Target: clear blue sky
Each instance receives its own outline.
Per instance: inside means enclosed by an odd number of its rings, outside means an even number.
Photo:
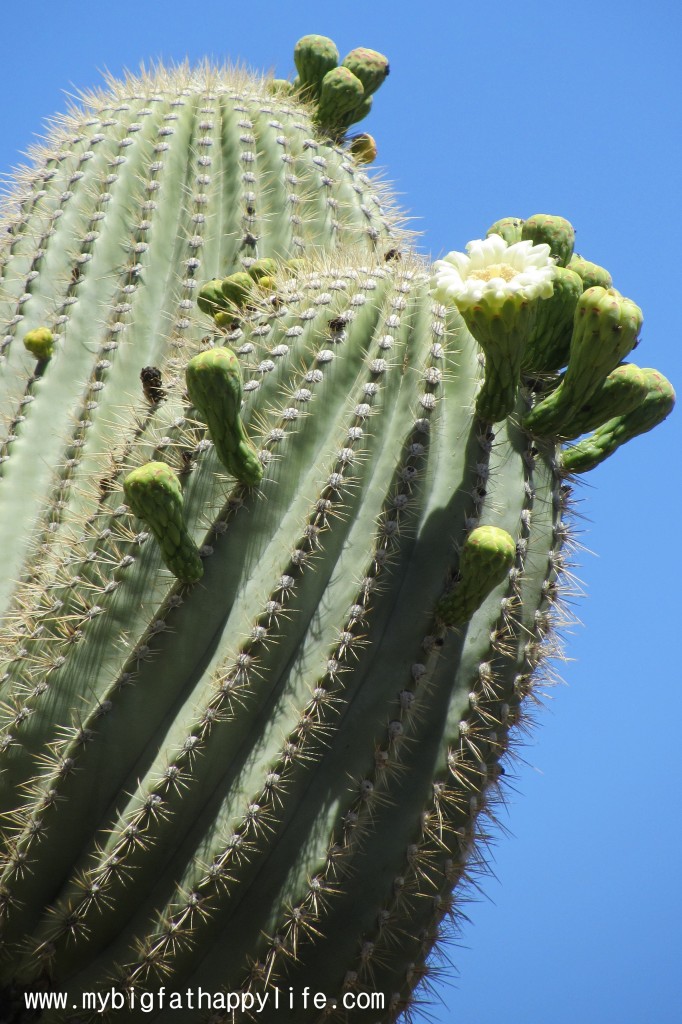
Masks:
[[[367,126],[379,142],[379,162],[423,232],[422,248],[436,257],[481,235],[498,216],[561,213],[577,226],[579,252],[611,269],[617,287],[644,307],[645,325],[636,361],[659,368],[682,390],[680,307],[681,29],[680,6],[674,2],[546,2],[418,3],[349,0],[334,7],[302,0],[292,12],[274,0],[251,3],[125,0],[107,4],[6,1],[3,7],[2,100],[0,104],[0,172],[9,172],[49,114],[65,107],[64,93],[99,85],[103,68],[115,73],[147,61],[229,57],[288,76],[294,42],[308,31],[331,35],[343,52],[362,44],[387,53],[392,69]],[[679,470],[680,412],[654,433],[639,439],[589,476],[580,491],[582,540],[597,556],[581,554],[579,573],[588,596],[575,607],[583,623],[568,640],[564,680],[525,749],[503,822],[513,835],[500,835],[483,899],[471,906],[460,942],[445,949],[459,976],[436,986],[430,1020],[448,1024],[677,1024],[682,1018],[679,978],[682,935],[679,723],[682,719],[681,675],[672,640],[680,635],[677,584],[682,566],[676,516],[682,500]]]

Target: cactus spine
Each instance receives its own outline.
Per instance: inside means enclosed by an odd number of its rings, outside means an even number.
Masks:
[[[671,411],[673,390],[658,373],[620,370],[622,334],[636,336],[634,304],[585,283],[568,249],[573,230],[558,218],[503,219],[492,243],[505,282],[504,245],[560,249],[575,299],[470,303],[464,318],[422,260],[401,251],[404,238],[382,195],[342,145],[350,108],[336,105],[326,81],[356,77],[368,100],[388,71],[381,54],[358,48],[343,63],[324,37],[312,36],[296,48],[300,82],[291,89],[220,72],[182,70],[129,82],[67,122],[21,188],[2,259],[4,405],[9,421],[0,486],[0,523],[13,553],[4,589],[0,803],[8,826],[0,877],[3,1007],[19,1021],[25,989],[143,993],[163,986],[216,992],[214,1021],[231,1019],[224,992],[260,1002],[263,1022],[281,1019],[275,995],[312,984],[336,1003],[336,1020],[362,1018],[342,1006],[345,995],[381,993],[384,1022],[406,1010],[468,866],[482,818],[494,805],[502,757],[545,660],[553,654],[568,530],[566,464],[578,472]],[[628,320],[585,388],[571,385],[590,376],[579,309],[603,302]],[[533,348],[546,362],[524,361],[524,340],[536,323]],[[45,329],[54,343],[50,351],[21,344]],[[592,450],[557,443],[593,430]],[[188,1024],[204,1017],[178,1005],[172,1017]],[[31,481],[21,469],[28,462],[41,467]]]

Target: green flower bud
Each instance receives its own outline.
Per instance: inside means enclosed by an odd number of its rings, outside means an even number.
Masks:
[[[47,360],[53,355],[55,340],[52,331],[47,327],[40,327],[27,332],[23,340],[26,350],[38,360]]]
[[[300,39],[294,48],[294,60],[298,73],[298,86],[307,98],[315,100],[319,98],[323,79],[327,73],[338,65],[339,57],[339,52],[332,40],[325,36],[311,34]]]
[[[536,214],[524,221],[522,232],[522,239],[530,239],[534,244],[545,243],[550,246],[550,253],[560,267],[566,267],[572,257],[575,240],[575,230],[568,220],[562,217],[543,214]]]
[[[351,125],[357,124],[370,114],[372,108],[373,100],[373,96],[365,96],[360,103],[340,119],[338,123],[338,127],[339,131],[347,130]]]
[[[214,317],[218,311],[227,309],[227,303],[222,291],[222,279],[213,279],[202,286],[197,297],[197,304],[202,312]]]
[[[575,310],[583,289],[582,279],[571,270],[564,267],[556,267],[553,282],[553,292],[552,296],[537,304],[537,312],[534,325],[530,331],[526,343],[523,359],[523,370],[527,373],[553,373],[565,366],[568,360],[572,335]]]
[[[238,359],[234,352],[226,347],[215,347],[207,350],[193,357],[186,366],[186,382],[189,399],[206,423],[219,460],[237,480],[248,486],[257,486],[262,479],[263,471],[259,458],[244,429],[240,416],[242,397],[242,380]]]
[[[253,279],[248,272],[239,271],[228,276],[221,283],[221,289],[224,302],[229,312],[230,307],[242,310],[248,303],[252,296],[253,288]]]
[[[578,274],[583,281],[583,288],[586,289],[596,286],[600,286],[607,289],[612,287],[612,278],[608,271],[602,267],[596,264],[586,260],[577,254],[574,254],[567,265],[569,269]]]
[[[505,580],[515,561],[516,547],[514,540],[505,530],[492,526],[482,526],[472,530],[466,539],[461,554],[459,568],[459,578],[451,593],[442,598],[436,609],[436,614],[445,626],[453,627],[466,624],[493,589]]]
[[[389,73],[389,64],[386,57],[374,50],[360,47],[351,51],[343,60],[342,66],[347,68],[361,81],[366,96],[373,94],[383,83]]]
[[[486,238],[492,234],[498,234],[510,245],[515,243],[521,241],[522,237],[523,220],[518,218],[510,217],[506,217],[497,221],[490,227],[486,233]]]
[[[266,82],[266,90],[272,95],[286,96],[291,94],[295,91],[293,83],[285,79],[271,79]]]
[[[619,447],[635,437],[652,429],[664,420],[673,409],[675,401],[675,393],[669,381],[657,371],[652,369],[641,370],[646,382],[646,395],[630,412],[607,421],[591,435],[565,451],[562,458],[563,469],[568,473],[581,473],[593,469],[612,454]]]
[[[642,323],[642,313],[638,306],[615,290],[594,286],[581,295],[576,307],[568,365],[564,378],[557,389],[534,408],[525,419],[526,429],[537,435],[563,436],[564,429],[569,430],[573,418],[600,386],[609,373],[623,360],[635,345]]]
[[[321,87],[316,118],[323,128],[333,134],[343,122],[344,117],[356,108],[364,98],[364,91],[361,81],[346,67],[337,67],[325,74]]]
[[[567,439],[574,438],[593,430],[616,416],[622,416],[632,411],[645,402],[651,385],[648,372],[633,364],[621,364],[611,372],[588,400],[578,410],[569,425],[563,428],[562,435]]]
[[[203,576],[203,565],[196,545],[188,532],[184,521],[182,488],[176,473],[164,462],[150,462],[132,471],[123,482],[125,499],[133,513],[144,521],[152,531],[161,550],[164,562],[169,570],[182,582],[195,582]]]
[[[220,311],[215,314],[214,318],[216,326],[222,329],[228,330],[232,330],[239,326],[239,321],[234,311]]]
[[[255,261],[249,268],[247,272],[250,278],[258,283],[265,277],[273,277],[276,273],[278,268],[278,264],[276,260],[270,257],[265,257]]]

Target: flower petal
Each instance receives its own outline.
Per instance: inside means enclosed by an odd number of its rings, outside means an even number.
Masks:
[[[505,298],[514,295],[527,300],[550,297],[553,289],[552,281],[555,275],[555,264],[550,254],[550,247],[545,243],[534,245],[531,240],[523,240],[509,245],[499,234],[493,233],[483,239],[471,240],[466,247],[467,253],[452,252],[434,264],[434,292],[441,301],[450,302],[464,309],[481,301],[484,296],[502,303]],[[514,273],[503,275],[499,270],[506,266]],[[489,267],[490,278],[485,279]]]

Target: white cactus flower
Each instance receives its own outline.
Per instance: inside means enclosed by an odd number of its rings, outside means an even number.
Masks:
[[[511,298],[528,301],[552,296],[555,263],[550,254],[550,246],[544,243],[534,244],[530,239],[509,244],[500,236],[493,233],[486,238],[470,241],[466,247],[467,253],[451,252],[445,258],[434,262],[433,298],[442,303],[456,305],[462,312],[482,302],[495,306]]]

